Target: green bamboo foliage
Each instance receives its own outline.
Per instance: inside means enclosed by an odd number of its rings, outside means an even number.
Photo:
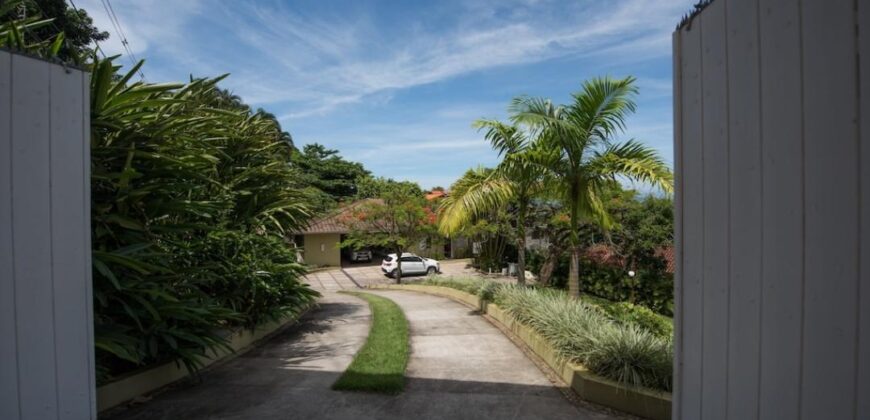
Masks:
[[[302,226],[310,218],[293,169],[288,163],[292,147],[275,121],[244,106],[228,105],[216,85],[224,76],[175,84],[153,84],[131,81],[141,63],[122,75],[110,59],[92,58],[91,71],[92,224],[96,350],[99,378],[104,379],[144,364],[178,360],[195,370],[206,351],[226,346],[222,330],[252,326],[300,311],[317,296],[299,280],[304,270],[282,238],[286,233]]]

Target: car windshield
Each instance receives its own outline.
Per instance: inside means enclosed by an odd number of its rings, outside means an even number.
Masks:
[[[386,256],[384,259],[385,262],[390,262],[394,259],[390,256]]]

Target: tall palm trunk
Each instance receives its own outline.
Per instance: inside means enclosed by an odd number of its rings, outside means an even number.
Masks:
[[[580,259],[580,246],[576,245],[572,245],[568,284],[569,286],[569,294],[572,298],[577,299],[580,297],[580,285],[579,281]]]
[[[579,183],[575,180],[571,185],[570,191],[571,193],[570,235],[571,251],[571,256],[568,283],[569,289],[569,296],[575,299],[579,299],[580,295],[579,264],[580,262],[580,248],[578,227],[580,222],[578,221],[579,215],[578,211],[579,205],[578,200],[580,188]]]
[[[525,233],[526,213],[527,205],[526,200],[519,200],[519,206],[517,218],[517,233],[518,237],[516,242],[518,255],[517,267],[518,273],[517,281],[518,285],[525,285],[525,250]]]

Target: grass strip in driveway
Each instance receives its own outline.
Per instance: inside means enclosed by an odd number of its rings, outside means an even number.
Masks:
[[[339,390],[365,391],[394,394],[402,391],[405,383],[404,374],[409,356],[409,329],[408,322],[399,306],[389,299],[367,293],[351,292],[341,292],[353,295],[367,301],[371,307],[372,317],[372,325],[365,343],[361,350],[356,354],[351,364],[331,388]]]

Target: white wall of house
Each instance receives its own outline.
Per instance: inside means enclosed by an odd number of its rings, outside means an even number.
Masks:
[[[677,246],[674,419],[870,419],[870,1],[839,0],[716,0],[674,35],[676,208]]]
[[[0,50],[0,419],[96,419],[95,398],[92,310],[89,179],[89,77],[87,73]]]

